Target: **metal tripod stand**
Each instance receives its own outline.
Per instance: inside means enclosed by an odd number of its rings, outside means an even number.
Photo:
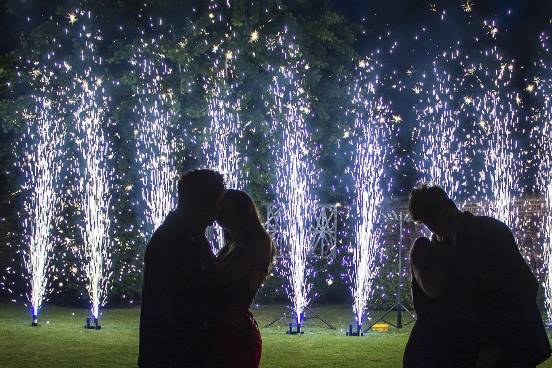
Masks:
[[[329,328],[334,330],[337,328],[314,312],[310,307],[306,307],[304,313],[299,320],[300,322],[295,325],[296,329],[297,330],[293,330],[294,325],[291,323],[289,323],[289,330],[286,332],[289,334],[301,334],[303,333],[301,329],[304,321],[310,319],[318,319],[323,323]],[[279,321],[285,320],[289,317],[284,313],[278,317],[266,325],[265,324],[265,328],[270,326]],[[297,322],[297,317],[293,319]]]
[[[399,329],[416,321],[416,316],[403,305],[401,301],[402,264],[402,242],[403,224],[407,219],[407,213],[400,210],[389,215],[394,220],[399,221],[398,259],[398,279],[396,291],[396,297],[394,305],[390,308],[378,319],[369,325],[364,331],[364,333],[370,330],[373,326],[379,322],[385,322]],[[396,323],[389,322],[385,317],[396,311]],[[402,316],[403,311],[407,313],[411,318],[412,320],[406,323],[403,323]]]

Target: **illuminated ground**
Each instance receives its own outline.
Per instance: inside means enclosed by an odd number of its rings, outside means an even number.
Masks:
[[[137,353],[138,309],[126,309],[106,310],[101,331],[88,331],[81,328],[86,314],[85,310],[54,307],[48,307],[44,310],[42,318],[43,324],[38,328],[30,328],[28,317],[23,309],[12,304],[0,304],[0,367],[135,367]],[[400,367],[403,349],[410,329],[405,327],[402,331],[392,330],[388,333],[372,333],[360,338],[344,336],[339,329],[344,327],[349,319],[349,306],[325,306],[316,308],[317,312],[337,327],[337,331],[327,329],[318,321],[309,321],[304,336],[287,336],[283,325],[270,328],[262,328],[264,347],[262,367],[317,367]],[[268,322],[281,314],[282,309],[277,306],[269,306],[255,312],[260,326],[264,326]],[[552,367],[552,359],[541,366]]]

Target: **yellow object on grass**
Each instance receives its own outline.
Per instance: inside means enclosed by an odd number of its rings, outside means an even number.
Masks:
[[[372,330],[375,332],[389,332],[389,324],[385,323],[377,323],[372,326]]]

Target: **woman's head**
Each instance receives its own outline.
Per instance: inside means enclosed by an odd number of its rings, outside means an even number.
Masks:
[[[228,189],[225,193],[218,212],[217,221],[221,226],[229,231],[232,237],[247,237],[249,233],[255,233],[260,229],[264,229],[254,202],[248,194],[242,191],[233,189]]]
[[[257,290],[265,279],[270,271],[276,251],[275,245],[263,225],[254,202],[246,192],[230,189],[225,192],[220,205],[217,218],[217,222],[228,231],[230,237],[230,241],[234,241],[248,249],[247,254],[255,259],[255,266],[250,274],[249,281],[251,290]]]

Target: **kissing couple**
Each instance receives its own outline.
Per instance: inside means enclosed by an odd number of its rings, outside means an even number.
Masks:
[[[138,366],[142,368],[161,367],[181,367],[200,368],[209,367],[246,368],[259,366],[262,348],[262,340],[255,320],[249,308],[256,294],[270,271],[276,251],[272,240],[263,225],[254,202],[247,193],[233,189],[226,189],[223,176],[216,171],[204,169],[187,172],[181,176],[178,183],[178,204],[176,209],[170,213],[148,242],[145,252],[139,345]],[[216,221],[224,229],[224,244],[216,256],[206,237],[206,229]]]

